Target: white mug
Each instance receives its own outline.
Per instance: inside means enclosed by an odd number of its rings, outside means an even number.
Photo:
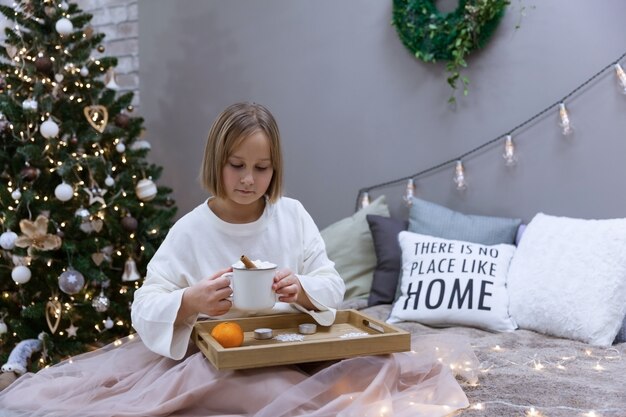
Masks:
[[[277,266],[273,264],[270,266],[251,269],[241,268],[237,264],[233,266],[233,272],[225,273],[223,276],[230,279],[233,292],[232,297],[233,307],[237,309],[250,312],[270,309],[276,304],[276,293],[272,290],[273,280],[276,272]]]

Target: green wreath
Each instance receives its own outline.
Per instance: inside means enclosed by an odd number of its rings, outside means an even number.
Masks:
[[[449,13],[441,13],[435,5],[435,0],[393,0],[393,16],[392,21],[402,42],[417,58],[427,62],[448,61],[446,67],[449,73],[448,82],[454,90],[460,77],[460,68],[466,67],[465,56],[475,49],[483,47],[495,30],[503,15],[509,0],[460,0],[457,9]],[[469,81],[463,76],[464,93],[467,94],[467,86]]]

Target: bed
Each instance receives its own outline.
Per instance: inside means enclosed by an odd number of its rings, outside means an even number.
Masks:
[[[526,225],[516,221],[509,225],[514,234],[505,238],[513,240],[503,291],[507,292],[507,312],[516,319],[515,329],[495,331],[483,320],[460,325],[448,317],[404,316],[394,313],[406,289],[406,248],[399,243],[393,256],[389,254],[390,238],[398,238],[398,230],[411,230],[417,216],[430,227],[437,223],[443,209],[418,200],[410,210],[409,219],[390,219],[384,196],[352,215],[322,230],[329,255],[346,282],[348,296],[342,308],[354,308],[380,320],[390,320],[396,314],[395,325],[411,333],[413,345],[419,345],[420,338],[435,334],[456,337],[471,344],[479,366],[472,370],[477,380],[459,374],[457,378],[471,405],[453,415],[469,416],[626,417],[626,255],[626,219],[591,220],[573,219],[539,214]],[[459,233],[458,223],[450,232],[451,219],[445,218],[447,231],[429,229],[429,235]],[[389,266],[389,260],[401,255],[399,271]],[[381,280],[393,280],[394,274],[398,282],[381,286]],[[380,220],[396,225],[382,230]],[[479,229],[490,229],[489,225],[480,222]],[[445,277],[439,279],[443,286]]]

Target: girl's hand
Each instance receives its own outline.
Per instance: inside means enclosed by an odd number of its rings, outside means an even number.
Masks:
[[[272,288],[279,296],[278,300],[282,302],[291,303],[297,303],[308,309],[315,309],[315,308],[304,291],[298,277],[289,269],[282,269],[278,271],[277,270]]]
[[[229,311],[232,306],[232,302],[228,299],[232,294],[232,290],[230,286],[230,280],[222,275],[232,271],[232,267],[215,272],[215,274],[189,287],[184,291],[181,304],[176,321],[183,320],[192,315],[200,313],[213,317],[222,315]]]

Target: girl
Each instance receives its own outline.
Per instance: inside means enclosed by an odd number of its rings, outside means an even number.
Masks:
[[[232,291],[224,274],[232,270],[230,265],[243,254],[280,265],[272,285],[279,299],[270,313],[307,312],[321,325],[333,324],[336,310],[343,298],[344,284],[326,253],[323,241],[312,219],[299,202],[282,196],[282,161],[279,130],[271,113],[260,104],[238,103],[225,109],[211,126],[202,167],[202,183],[212,196],[176,223],[149,264],[145,283],[136,293],[132,309],[132,323],[140,338],[131,336],[119,343],[80,356],[34,374],[25,374],[0,395],[0,416],[213,416],[217,415],[266,417],[295,416],[381,415],[410,416],[421,415],[442,416],[467,405],[467,399],[452,375],[431,355],[406,354],[354,358],[330,364],[312,376],[298,366],[280,366],[238,371],[217,371],[189,340],[192,328],[198,317],[225,318],[245,315],[233,308],[230,298]]]

